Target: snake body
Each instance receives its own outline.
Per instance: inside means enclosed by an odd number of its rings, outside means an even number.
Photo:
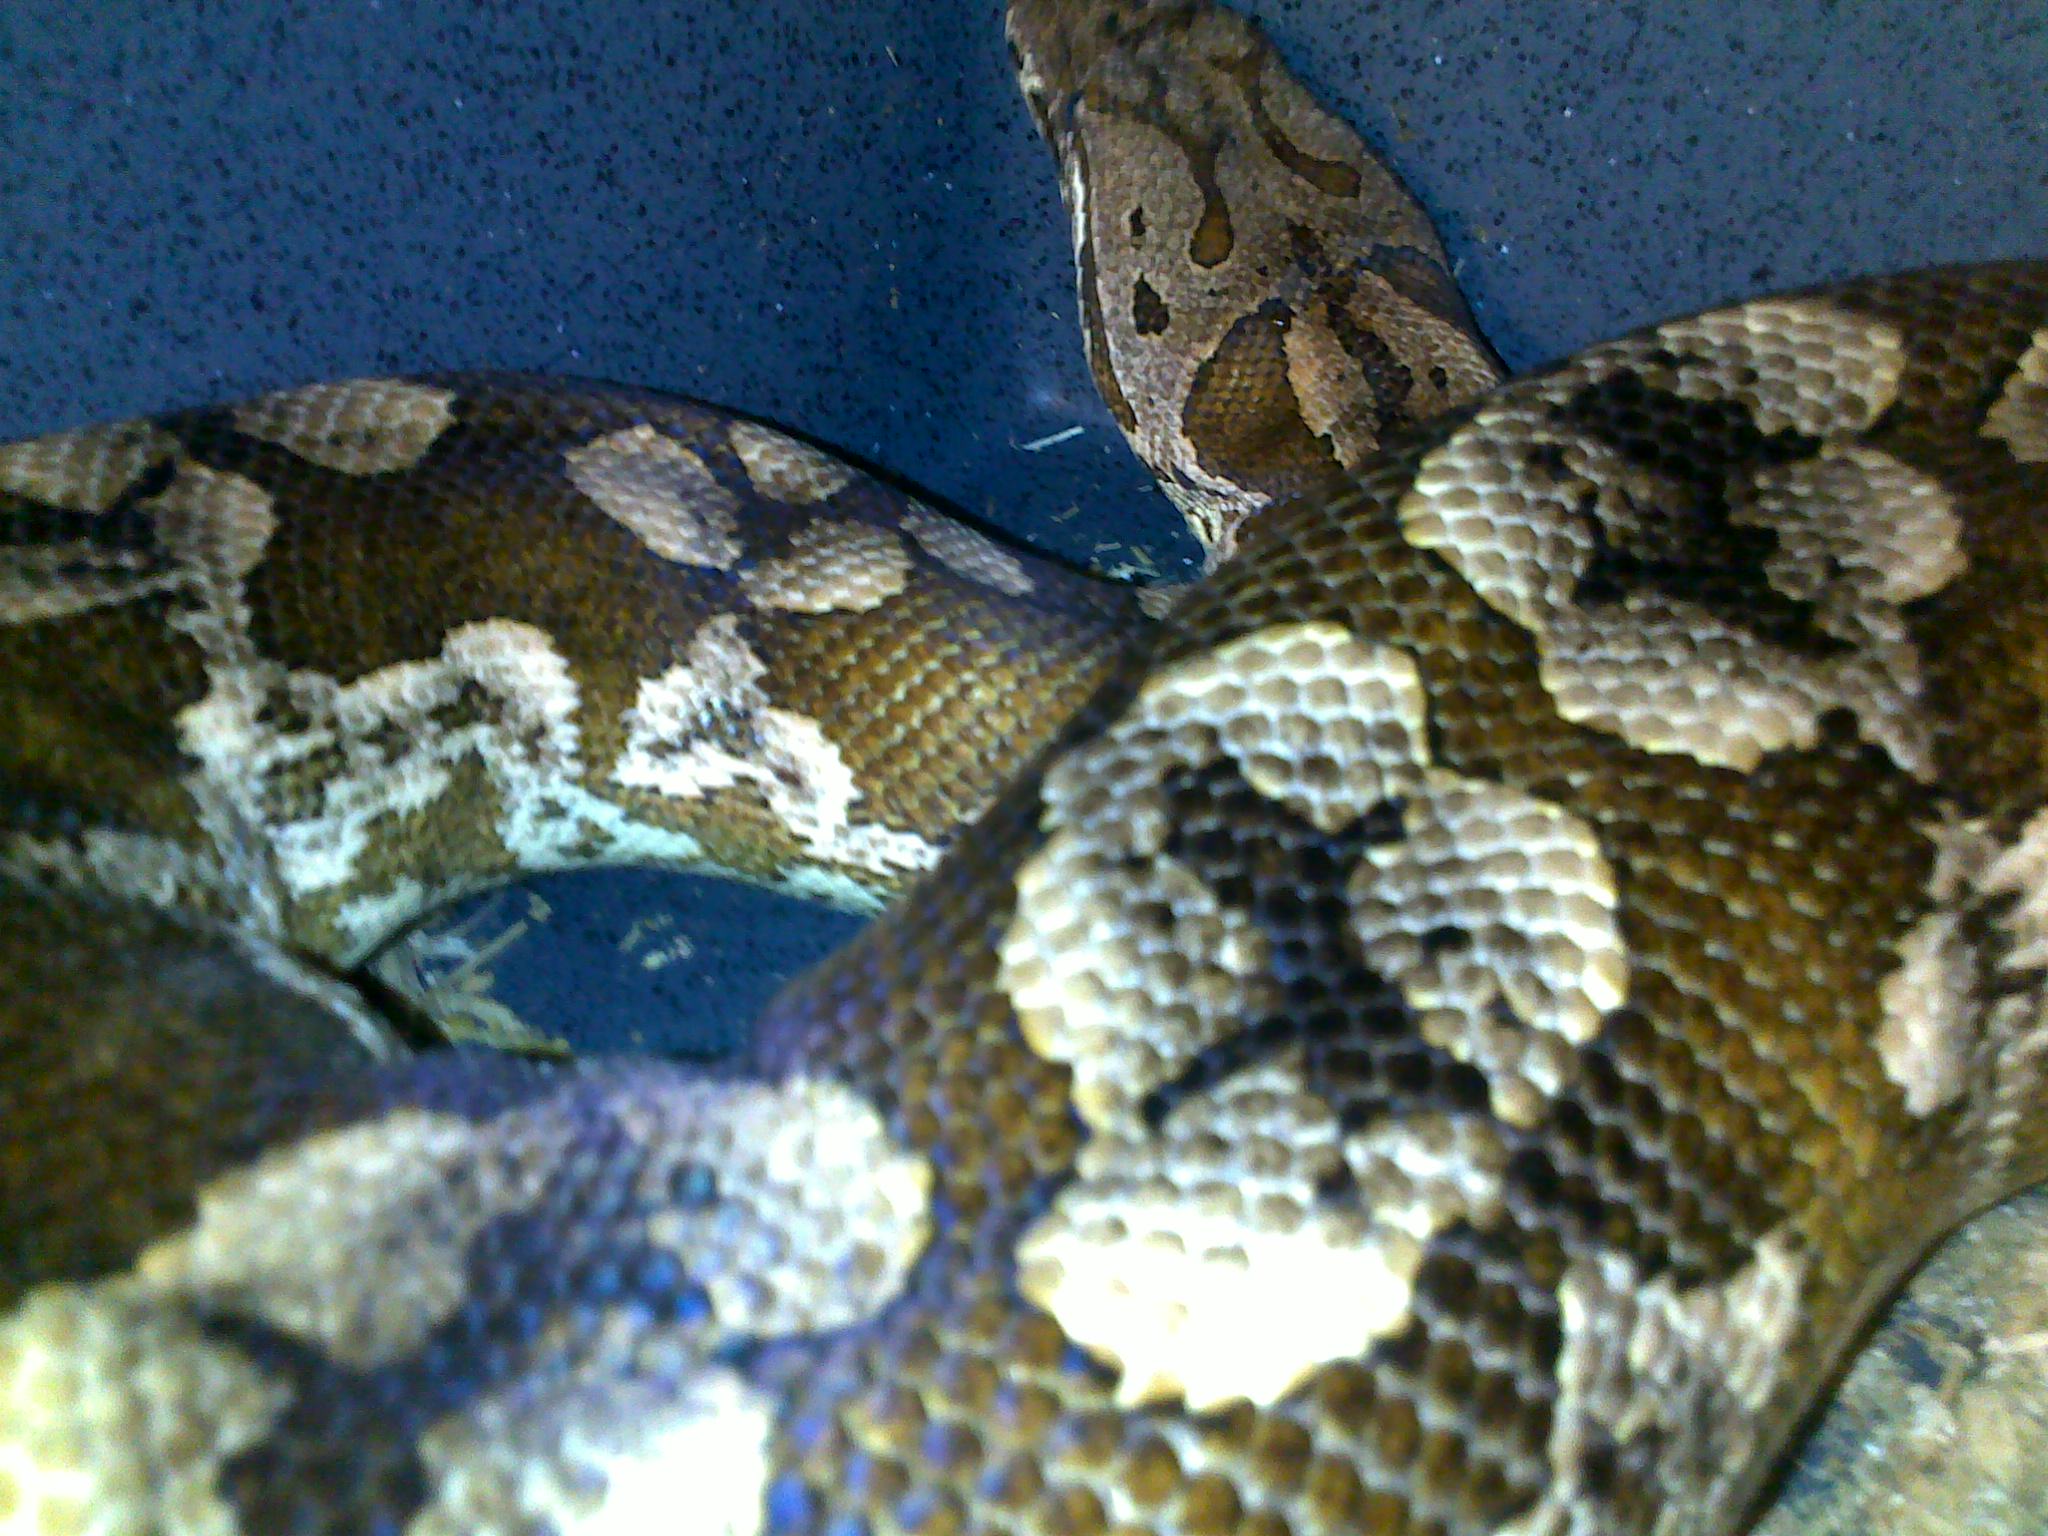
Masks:
[[[362,381],[0,449],[0,701],[20,723],[0,744],[0,1279],[0,1530],[863,1533],[1730,1533],[1872,1308],[1943,1229],[2048,1171],[2048,800],[2042,793],[2048,507],[2048,263],[1870,278],[1672,322],[1499,388],[1425,222],[1385,168],[1296,85],[1255,29],[1206,4],[1012,0],[1020,78],[1067,185],[1091,363],[1115,414],[1211,549],[1213,573],[1177,601],[1143,603],[996,544],[772,429],[639,393],[502,378]],[[699,862],[856,903],[909,886],[863,937],[781,995],[730,1067],[412,1053],[334,974],[447,894],[524,869],[615,859]]]

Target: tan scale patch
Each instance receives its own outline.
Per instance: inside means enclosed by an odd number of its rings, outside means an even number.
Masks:
[[[1887,1077],[1902,1090],[1909,1112],[1925,1115],[1963,1101],[1969,1127],[1955,1134],[1976,1144],[1975,1165],[1986,1170],[2002,1168],[2013,1140],[2036,1113],[2041,1085],[2048,1080],[2048,995],[2040,976],[2048,966],[2048,811],[2035,811],[2015,832],[1995,833],[1988,819],[1952,820],[1929,829],[1937,853],[1927,892],[1929,908],[1897,942],[1898,963],[1879,985],[1882,1019],[1874,1040]],[[1997,937],[1988,948],[1972,936],[1986,914],[1996,923]]]
[[[1812,458],[1761,468],[1743,489],[1732,520],[1770,529],[1777,535],[1777,547],[1766,566],[1773,587],[1787,596],[1824,606],[1832,631],[1852,639],[1856,615],[1867,625],[1882,605],[1901,605],[1937,592],[1966,570],[1961,527],[1951,494],[1934,478],[1864,444],[1827,444]]]
[[[998,984],[1011,999],[1025,1040],[1040,1057],[1070,1065],[1075,1112],[1094,1130],[1106,1130],[1126,1118],[1151,1084],[1169,1080],[1200,1053],[1277,1000],[1265,971],[1270,959],[1266,940],[1246,914],[1228,906],[1177,860],[1130,845],[1091,846],[1077,839],[1054,840],[1019,872],[1018,911],[1000,952]]]
[[[1362,863],[1349,891],[1361,924],[1417,998],[1441,1015],[1505,996],[1517,1022],[1482,1038],[1453,1032],[1518,1111],[1568,1078],[1571,1056],[1552,1061],[1543,1042],[1584,1040],[1626,989],[1611,875],[1589,830],[1556,808],[1429,766],[1425,695],[1413,657],[1322,622],[1260,630],[1154,674],[1119,721],[1052,767],[1042,788],[1045,843],[1019,870],[1016,911],[999,947],[998,979],[1033,1050],[1072,1069],[1074,1106],[1090,1133],[1071,1182],[1019,1242],[1020,1290],[1088,1351],[1120,1367],[1119,1399],[1128,1404],[1180,1399],[1199,1411],[1238,1397],[1268,1403],[1324,1363],[1356,1355],[1406,1321],[1415,1267],[1430,1236],[1455,1222],[1495,1219],[1506,1152],[1491,1120],[1426,1116],[1345,1132],[1337,1111],[1306,1085],[1299,1054],[1285,1054],[1178,1105],[1156,1129],[1139,1114],[1145,1097],[1276,1002],[1264,933],[1166,852],[1174,810],[1163,787],[1174,774],[1227,757],[1257,790],[1332,833],[1392,799],[1403,802],[1410,832],[1381,870]],[[1417,902],[1439,920],[1465,919],[1475,940],[1468,968],[1445,967],[1424,954],[1404,908]],[[1361,1193],[1356,1206],[1320,1202],[1316,1192],[1336,1170],[1348,1170]]]
[[[1925,1116],[1957,1100],[1967,1087],[1974,1019],[1981,1004],[1975,994],[1975,961],[1956,913],[1939,912],[1920,919],[1899,944],[1899,966],[1881,982],[1879,997],[1883,1017],[1875,1041],[1887,1077],[1904,1091],[1906,1108],[1912,1114]]]
[[[1162,621],[1169,615],[1180,599],[1192,587],[1185,585],[1156,585],[1138,589],[1136,596],[1140,610],[1155,621]]]
[[[911,561],[897,534],[858,523],[820,518],[803,525],[791,535],[789,553],[751,568],[740,577],[741,588],[756,606],[806,613],[869,612],[904,590],[908,583]]]
[[[1336,624],[1302,624],[1261,630],[1153,676],[1120,721],[1054,766],[1044,781],[1042,824],[1052,836],[1019,872],[1017,911],[1000,948],[998,978],[1034,1051],[1073,1068],[1076,1111],[1098,1129],[1128,1110],[1151,1081],[1164,1081],[1271,1002],[1265,939],[1246,914],[1227,907],[1192,872],[1163,851],[1172,826],[1164,782],[1175,767],[1198,767],[1228,752],[1258,789],[1329,831],[1420,782],[1424,697],[1412,660],[1387,648],[1363,645]]]
[[[2048,330],[2036,332],[2026,353],[2021,357],[1985,420],[1983,434],[2005,441],[2016,459],[2028,463],[2048,462]]]
[[[754,487],[764,495],[791,505],[809,505],[829,498],[854,480],[854,470],[818,448],[760,424],[740,420],[728,428],[728,441]]]
[[[1629,595],[1619,606],[1559,611],[1540,637],[1539,677],[1564,719],[1610,733],[1647,752],[1684,755],[1706,764],[1749,772],[1768,754],[1791,747],[1806,749],[1818,742],[1821,717],[1838,700],[1806,664],[1765,650],[1748,631],[1738,630],[1696,605],[1650,593]]]
[[[1369,963],[1395,984],[1419,1016],[1422,1037],[1485,1073],[1494,1113],[1509,1124],[1532,1126],[1575,1073],[1576,1048],[1592,1039],[1605,1015],[1625,1002],[1630,968],[1616,918],[1618,891],[1613,872],[1589,826],[1560,808],[1512,789],[1433,770],[1403,814],[1404,838],[1367,848],[1348,890],[1354,932]]]
[[[550,1175],[588,1153],[579,1146],[580,1123],[546,1100],[484,1122],[407,1108],[277,1149],[204,1188],[193,1227],[144,1251],[133,1272],[144,1290],[203,1298],[261,1320],[349,1367],[368,1370],[403,1359],[468,1299],[464,1269],[468,1248],[488,1222],[532,1205]],[[720,1337],[780,1334],[846,1325],[891,1297],[929,1236],[930,1167],[921,1156],[898,1151],[873,1107],[842,1085],[802,1079],[769,1085],[667,1078],[617,1087],[609,1107],[639,1153],[641,1193],[655,1209],[638,1240],[670,1250],[704,1272]],[[702,1208],[664,1205],[674,1177],[696,1165],[714,1173],[718,1199]]]
[[[231,1347],[204,1338],[195,1320],[175,1309],[156,1308],[113,1287],[96,1290],[51,1286],[32,1292],[14,1312],[0,1317],[0,1529],[24,1533],[167,1531],[184,1536],[238,1536],[237,1512],[220,1491],[221,1472],[232,1457],[256,1444],[288,1406],[288,1394]]]
[[[1543,405],[1526,401],[1513,386],[1423,459],[1397,509],[1403,536],[1415,548],[1437,551],[1455,567],[1488,606],[1524,628],[1540,633],[1550,616],[1567,605],[1595,549],[1594,532],[1576,513],[1584,497],[1600,497],[1594,512],[1603,524],[1621,517],[1608,503],[1619,497],[1660,501],[1665,490],[1612,450],[1554,423]],[[1546,473],[1542,461],[1555,457],[1558,467]]]
[[[98,513],[108,510],[125,491],[153,467],[179,453],[179,441],[145,421],[83,428],[0,447],[0,489],[71,511]]]
[[[1443,555],[1487,604],[1536,636],[1541,677],[1562,715],[1643,748],[1747,772],[1771,752],[1814,744],[1823,714],[1841,707],[1903,768],[1925,779],[1933,773],[1932,744],[1919,706],[1924,674],[1899,607],[1939,590],[1964,570],[1959,523],[1950,497],[1930,476],[1847,437],[1867,427],[1896,394],[1900,358],[1895,334],[1798,302],[1764,305],[1666,328],[1653,339],[1601,347],[1557,373],[1511,390],[1428,456],[1397,510],[1408,542]],[[1579,607],[1575,591],[1599,544],[1658,551],[1670,538],[1667,509],[1684,504],[1687,492],[1557,414],[1586,384],[1626,372],[1691,399],[1732,398],[1750,407],[1760,425],[1834,436],[1803,462],[1763,467],[1725,491],[1734,521],[1771,529],[1779,538],[1764,575],[1780,593],[1811,606],[1815,628],[1848,646],[1824,662],[1794,654],[1677,596],[1651,591],[1624,594],[1621,603]],[[1659,345],[1679,350],[1677,364],[1657,360]],[[1828,337],[1842,340],[1842,356],[1827,356]]]
[[[1218,752],[1231,758],[1252,787],[1327,833],[1338,831],[1381,802],[1414,790],[1426,757],[1426,696],[1412,658],[1394,648],[1362,643],[1339,625],[1310,623],[1269,627],[1190,660],[1144,687],[1134,713],[1148,728],[1181,737],[1213,728]]]
[[[246,622],[238,584],[261,562],[277,524],[271,495],[249,478],[193,464],[181,464],[168,487],[142,505],[157,520],[164,545],[189,570],[191,581],[223,619],[229,606]]]
[[[1574,1263],[1561,1286],[1563,1338],[1548,1455],[1551,1475],[1536,1506],[1504,1527],[1500,1536],[1557,1536],[1599,1527],[1605,1502],[1601,1493],[1617,1457],[1611,1445],[1644,1442],[1659,1479],[1654,1508],[1671,1512],[1722,1510],[1756,1460],[1758,1430],[1799,1332],[1806,1263],[1788,1238],[1773,1234],[1758,1244],[1748,1264],[1722,1283],[1681,1290],[1664,1274],[1646,1281],[1629,1259],[1608,1253]],[[1618,1459],[1637,1460],[1625,1449]]]
[[[720,1198],[715,1208],[670,1210],[650,1221],[645,1241],[670,1250],[701,1274],[719,1327],[728,1334],[775,1335],[841,1327],[866,1317],[893,1296],[930,1236],[931,1167],[923,1157],[897,1148],[875,1108],[852,1090],[831,1081],[797,1078],[773,1085],[678,1082],[658,1097],[621,1096],[620,1118],[637,1143],[662,1149],[647,1190],[656,1195],[674,1165],[693,1160],[716,1170]]]
[[[368,379],[320,384],[269,394],[235,407],[232,414],[236,427],[246,434],[273,443],[313,463],[345,473],[371,476],[414,467],[453,422],[454,392],[397,380]]]
[[[565,461],[570,481],[605,512],[632,531],[653,553],[679,564],[727,570],[742,556],[737,530],[738,498],[722,484],[696,452],[645,424],[606,435],[567,452]]]
[[[1022,561],[977,531],[955,520],[921,507],[912,507],[903,515],[903,527],[931,557],[963,577],[1013,596],[1030,594],[1035,586]]]
[[[775,707],[760,683],[767,669],[742,638],[738,616],[724,613],[708,621],[691,637],[687,661],[640,683],[634,703],[622,718],[628,738],[610,776],[617,785],[686,801],[745,784],[763,796],[770,811],[811,859],[889,878],[936,863],[939,848],[920,835],[854,819],[852,812],[862,793],[843,757],[812,718]]]
[[[1327,439],[1341,466],[1355,470],[1379,451],[1381,400],[1373,379],[1341,340],[1340,327],[1375,336],[1409,372],[1413,389],[1399,404],[1413,420],[1436,416],[1485,391],[1498,381],[1497,372],[1466,331],[1415,303],[1377,273],[1366,270],[1356,273],[1356,290],[1340,313],[1319,294],[1289,326],[1284,338],[1289,384],[1306,423],[1314,433]],[[1446,382],[1440,387],[1433,381],[1432,368],[1441,365]]]

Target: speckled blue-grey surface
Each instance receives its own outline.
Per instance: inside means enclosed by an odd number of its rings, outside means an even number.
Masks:
[[[873,0],[856,7],[795,0],[644,5],[328,3],[94,4],[16,0],[0,10],[0,439],[326,377],[385,370],[493,366],[593,375],[693,393],[794,426],[1070,557],[1174,569],[1191,548],[1110,425],[1081,365],[1055,180],[1010,82],[996,0]],[[1871,0],[1852,6],[1498,3],[1447,8],[1435,0],[1249,0],[1308,83],[1389,155],[1437,218],[1482,325],[1517,369],[1676,310],[1864,270],[2048,252],[2048,6]],[[646,936],[647,879],[551,881],[552,944],[514,947],[501,978],[537,1021],[581,1039],[705,1040],[706,1020],[743,1021],[778,975],[851,928],[688,880],[675,885],[679,944]],[[1039,452],[1024,447],[1075,425],[1083,433]]]

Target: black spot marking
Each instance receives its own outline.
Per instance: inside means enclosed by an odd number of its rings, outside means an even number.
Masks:
[[[1394,1108],[1479,1109],[1487,1100],[1483,1076],[1421,1040],[1404,1001],[1363,959],[1351,934],[1347,884],[1365,848],[1403,836],[1400,802],[1387,801],[1336,834],[1325,833],[1244,781],[1234,764],[1219,763],[1178,775],[1168,786],[1173,828],[1165,853],[1195,872],[1223,903],[1249,914],[1266,936],[1279,1001],[1271,1011],[1196,1057],[1172,1080],[1149,1092],[1138,1106],[1144,1123],[1157,1129],[1177,1106],[1287,1049],[1304,1048],[1308,1086],[1328,1100],[1344,1122],[1363,1128]]]
[[[1413,372],[1375,330],[1360,325],[1348,309],[1332,308],[1328,318],[1331,330],[1348,356],[1356,362],[1372,400],[1376,442],[1415,417],[1409,404],[1416,390]]]
[[[1169,139],[1186,157],[1188,173],[1201,198],[1203,208],[1188,236],[1187,258],[1197,267],[1211,270],[1229,260],[1235,249],[1235,230],[1218,172],[1218,158],[1229,134],[1222,128],[1195,129],[1169,115],[1162,98],[1140,108],[1133,104],[1133,115]]]
[[[1469,947],[1472,941],[1472,934],[1461,926],[1454,924],[1440,924],[1427,929],[1418,936],[1425,958],[1433,961]]]
[[[1578,513],[1595,546],[1574,594],[1588,607],[1618,604],[1632,594],[1651,592],[1702,607],[1724,622],[1799,657],[1823,660],[1842,655],[1851,645],[1819,628],[1813,605],[1787,597],[1769,581],[1765,565],[1781,548],[1775,529],[1734,520],[1728,490],[1745,483],[1760,469],[1814,456],[1820,440],[1787,430],[1766,435],[1741,403],[1686,399],[1654,388],[1632,371],[1588,385],[1560,410],[1566,424],[1611,447],[1646,477],[1652,493],[1634,495],[1622,524],[1599,515],[1591,486],[1580,492]],[[1569,473],[1562,454],[1554,449],[1533,454],[1531,466],[1555,483],[1564,483]],[[1652,370],[1674,368],[1683,360],[1673,354],[1656,354],[1646,364]],[[1610,496],[1627,494],[1619,486],[1602,487]]]
[[[1145,278],[1141,277],[1135,283],[1132,295],[1131,316],[1133,327],[1140,336],[1151,336],[1162,334],[1168,329],[1171,319],[1170,309],[1162,297]]]

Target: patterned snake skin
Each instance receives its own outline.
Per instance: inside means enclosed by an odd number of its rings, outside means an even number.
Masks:
[[[1027,98],[1063,168],[1095,377],[1138,450],[1211,548],[1213,574],[1177,602],[1137,599],[1003,547],[775,430],[644,393],[485,376],[340,384],[0,449],[0,1274],[0,1532],[1176,1533],[1731,1533],[1873,1307],[1943,1229],[2048,1171],[2048,549],[2048,262],[1872,279],[1672,322],[1499,389],[1423,217],[1350,131],[1316,107],[1249,26],[1207,5],[1013,0],[1009,25]],[[858,942],[786,991],[727,1070],[420,1052],[334,975],[448,895],[524,870],[620,861],[706,864],[854,905],[909,888]]]

